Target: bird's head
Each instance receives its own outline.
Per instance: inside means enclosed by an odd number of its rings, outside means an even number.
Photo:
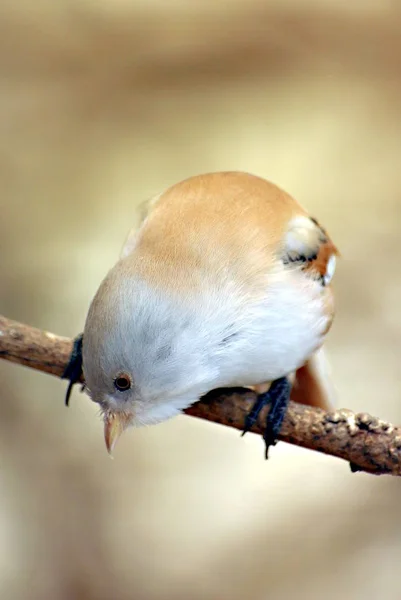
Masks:
[[[179,296],[170,296],[140,280],[131,271],[132,263],[123,258],[109,273],[100,286],[91,304],[86,321],[83,336],[83,368],[87,391],[93,401],[100,405],[104,420],[106,445],[110,453],[123,431],[128,427],[155,424],[175,416],[212,388],[217,367],[204,357],[207,343],[198,327],[196,311],[191,309],[188,303],[180,302]]]

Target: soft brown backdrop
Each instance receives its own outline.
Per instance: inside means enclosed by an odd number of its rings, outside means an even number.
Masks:
[[[327,226],[344,255],[336,275],[338,314],[328,345],[340,406],[367,411],[401,423],[400,348],[401,102],[401,11],[397,2],[292,0],[258,3],[254,0],[182,2],[59,0],[2,0],[0,11],[0,58],[1,312],[10,317],[72,337],[82,329],[88,304],[106,270],[113,264],[140,202],[184,177],[209,170],[244,169],[272,179],[290,191]],[[323,599],[352,598],[398,600],[401,552],[400,481],[350,474],[345,463],[280,444],[265,464],[261,439],[184,417],[125,436],[118,445],[113,462],[105,452],[97,410],[86,397],[75,393],[69,411],[63,407],[64,382],[4,363],[0,367],[0,597],[12,600],[112,600]]]

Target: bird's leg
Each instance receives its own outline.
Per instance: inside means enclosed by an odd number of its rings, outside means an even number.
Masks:
[[[79,381],[81,377],[82,373],[82,354],[83,334],[79,334],[74,340],[73,344],[73,348],[71,354],[69,362],[62,376],[62,379],[69,379],[70,382],[67,389],[65,400],[65,405],[68,406],[69,404],[69,400],[73,385]]]
[[[267,392],[263,393],[258,396],[254,405],[246,418],[244,429],[242,435],[249,431],[255,423],[263,407],[270,404],[270,409],[267,416],[265,430],[263,436],[266,448],[265,455],[267,460],[269,447],[276,444],[286,412],[290,398],[291,386],[287,378],[283,377],[274,381]]]
[[[290,398],[291,388],[289,380],[285,377],[283,377],[273,382],[269,390],[264,395],[268,397],[268,401],[270,404],[270,409],[266,421],[266,425],[263,437],[265,442],[265,458],[268,459],[268,451],[270,446],[276,444],[288,406]]]
[[[253,426],[256,422],[261,411],[263,407],[270,403],[270,399],[266,399],[266,393],[258,394],[258,395],[254,404],[249,412],[246,417],[245,420],[244,428],[241,435],[243,436],[250,431]]]

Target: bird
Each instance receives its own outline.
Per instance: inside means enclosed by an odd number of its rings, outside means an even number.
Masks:
[[[249,430],[266,404],[270,406],[263,433],[266,459],[270,447],[276,444],[290,399],[327,410],[332,406],[333,394],[323,346],[334,319],[335,308],[332,281],[339,252],[326,231],[292,196],[275,184],[259,176],[239,171],[223,171],[192,176],[168,188],[148,202],[140,225],[130,231],[117,261],[102,281],[90,305],[82,335],[78,340],[86,391],[99,406],[104,420],[104,436],[108,452],[112,453],[117,441],[126,429],[161,423],[179,414],[210,391],[218,388],[247,387],[256,391],[256,402],[245,419],[243,433]]]

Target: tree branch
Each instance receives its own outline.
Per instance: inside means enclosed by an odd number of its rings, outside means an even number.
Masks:
[[[344,409],[330,413],[291,402],[279,438],[289,443],[344,459],[349,462],[353,471],[363,471],[374,474],[384,474],[401,475],[401,429],[364,413],[356,414]],[[61,378],[71,357],[72,340],[12,321],[0,315],[0,357],[6,360],[48,373]],[[215,390],[186,410],[186,414],[239,429],[243,428],[245,417],[255,400],[255,394],[249,390]],[[261,413],[257,422],[251,431],[261,434],[268,409],[266,407]]]

